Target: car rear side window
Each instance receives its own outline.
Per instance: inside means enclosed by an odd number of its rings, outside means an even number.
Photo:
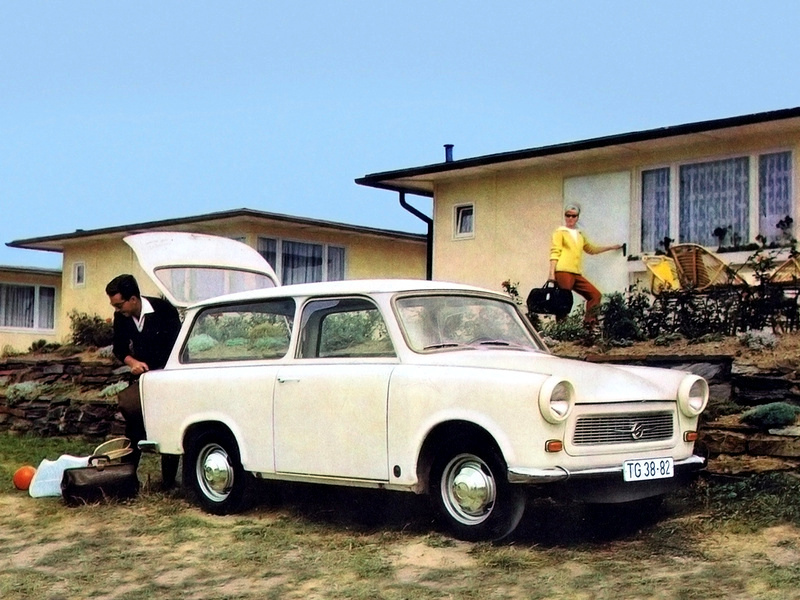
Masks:
[[[181,353],[181,363],[205,363],[210,362],[273,359],[283,358],[289,349],[295,306],[294,299],[277,299],[267,301],[211,307],[203,310],[196,319]]]
[[[299,358],[350,357],[394,357],[395,352],[383,318],[377,307],[371,302],[362,298],[340,298],[313,301],[306,306],[303,312]]]

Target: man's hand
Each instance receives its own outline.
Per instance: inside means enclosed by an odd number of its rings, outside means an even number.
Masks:
[[[125,358],[125,363],[129,366],[133,375],[137,376],[149,371],[149,366],[145,363],[134,358],[130,356]]]

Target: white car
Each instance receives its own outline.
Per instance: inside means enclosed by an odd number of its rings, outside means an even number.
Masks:
[[[606,366],[552,356],[528,321],[507,295],[464,285],[426,281],[371,280],[263,287],[274,274],[265,262],[260,289],[207,299],[190,307],[166,368],[144,374],[140,382],[147,437],[141,448],[184,457],[183,482],[204,510],[219,514],[241,510],[253,478],[379,488],[429,494],[455,536],[466,540],[498,540],[510,534],[521,520],[528,490],[592,502],[625,502],[663,495],[706,464],[694,451],[699,416],[708,402],[708,384],[699,376],[675,370],[628,366]],[[193,277],[184,263],[180,277],[156,275],[165,266],[148,265],[155,280],[179,282],[184,290]],[[176,294],[166,285],[162,290],[172,302],[195,293]],[[147,243],[128,238],[140,257]]]

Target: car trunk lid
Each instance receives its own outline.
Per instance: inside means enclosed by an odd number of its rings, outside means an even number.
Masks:
[[[133,250],[142,268],[173,306],[182,308],[207,299],[230,293],[275,287],[279,285],[275,272],[266,260],[254,249],[241,242],[220,236],[183,232],[147,232],[127,236],[123,239]]]

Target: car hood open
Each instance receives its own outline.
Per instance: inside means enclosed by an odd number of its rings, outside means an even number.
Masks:
[[[230,293],[274,287],[280,285],[275,272],[266,260],[254,249],[241,242],[218,236],[184,232],[148,232],[126,236],[124,240],[133,250],[142,268],[173,306],[182,308],[207,299]]]

